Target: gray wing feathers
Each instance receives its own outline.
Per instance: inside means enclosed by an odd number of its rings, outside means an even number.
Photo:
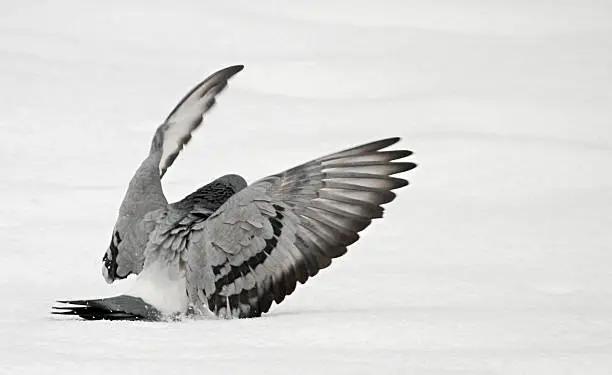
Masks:
[[[410,151],[378,151],[397,142],[397,137],[367,144],[323,157],[261,180],[234,195],[209,218],[201,232],[200,241],[191,243],[186,253],[188,293],[192,301],[208,307],[213,313],[223,317],[254,317],[268,311],[273,301],[279,303],[296,288],[296,282],[303,283],[331,264],[331,259],[346,254],[346,247],[358,240],[360,231],[366,228],[374,218],[382,217],[383,211],[381,205],[394,199],[395,195],[391,190],[407,185],[407,181],[389,176],[414,168],[415,164],[407,162],[392,162],[410,155]]]
[[[192,243],[186,254],[187,264],[188,293],[195,302],[206,303],[211,312],[224,317],[238,317],[257,316],[269,309],[273,297],[270,291],[278,282],[283,282],[288,289],[295,289],[295,281],[290,277],[284,280],[284,274],[293,267],[292,253],[297,254],[297,249],[292,249],[296,230],[294,223],[299,220],[293,215],[289,215],[283,221],[287,224],[282,234],[279,229],[281,225],[277,215],[283,208],[261,208],[268,199],[264,193],[255,191],[255,194],[240,194],[242,199],[237,199],[219,210],[209,219],[219,224],[211,225],[207,223],[203,230],[202,240],[198,243]],[[280,302],[286,293],[278,292],[277,302]],[[282,247],[287,253],[276,251]],[[203,250],[201,244],[207,244]]]
[[[210,76],[191,90],[178,104],[171,112],[163,124],[158,129],[152,145],[152,151],[162,148],[162,155],[159,167],[161,177],[162,177],[181,151],[184,146],[190,141],[192,132],[199,127],[203,120],[203,116],[216,102],[216,97],[227,85],[228,80],[234,75],[243,69],[243,65],[237,65],[226,68],[215,73]]]
[[[155,228],[151,233],[145,249],[145,268],[150,263],[157,261],[162,259],[169,264],[180,262],[188,243],[197,232],[197,230],[203,228],[203,223],[210,215],[212,211],[204,208],[200,208],[189,211],[185,211],[171,206],[167,209],[159,212],[156,217],[156,224]]]
[[[246,184],[241,177],[233,175],[226,175],[202,187],[182,200],[171,204],[165,208],[148,213],[145,217],[147,223],[150,227],[147,244],[144,250],[145,266],[162,258],[168,263],[179,262],[190,242],[197,242],[201,240],[203,228],[207,219],[216,211],[234,194]]]

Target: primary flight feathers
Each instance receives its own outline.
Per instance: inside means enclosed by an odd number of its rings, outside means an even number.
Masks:
[[[63,301],[67,306],[57,307],[55,314],[78,315],[86,319],[160,320],[183,314],[211,314],[226,318],[256,317],[269,310],[273,302],[279,303],[295,290],[297,282],[303,283],[331,264],[332,259],[345,254],[348,246],[359,239],[358,233],[383,214],[382,205],[390,202],[396,197],[392,190],[408,185],[406,180],[391,176],[415,168],[415,163],[400,161],[412,154],[406,150],[382,150],[398,142],[399,138],[383,139],[324,156],[277,174],[263,178],[249,185],[239,175],[226,175],[197,190],[179,202],[168,204],[161,188],[160,179],[202,121],[204,115],[215,102],[215,97],[226,87],[228,79],[241,70],[243,66],[233,66],[214,73],[187,94],[158,129],[153,140],[150,153],[132,178],[112,234],[111,243],[104,256],[103,275],[108,282],[127,277],[131,273],[138,274],[133,291],[126,295],[102,299]]]
[[[162,148],[163,152],[160,164],[160,174],[162,178],[166,171],[172,164],[184,146],[190,141],[192,132],[199,127],[202,122],[204,116],[209,109],[213,107],[216,101],[216,97],[227,85],[227,80],[243,69],[243,65],[237,65],[226,68],[213,74],[191,90],[177,105],[171,112],[160,129],[163,134],[163,139]]]

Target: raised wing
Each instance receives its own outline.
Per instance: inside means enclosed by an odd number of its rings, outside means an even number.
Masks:
[[[157,130],[152,146],[152,152],[161,148],[162,152],[161,160],[159,164],[160,175],[162,178],[166,171],[172,164],[184,146],[190,141],[192,132],[199,127],[203,120],[203,116],[215,103],[216,97],[227,85],[229,79],[234,75],[243,69],[243,65],[236,65],[221,70],[211,75],[191,90],[178,104],[171,112],[166,120]]]
[[[234,195],[198,228],[192,228],[185,256],[186,263],[187,291],[190,299],[200,311],[206,307],[220,317],[256,317],[269,310],[273,301],[279,303],[295,289],[297,281],[303,283],[331,264],[331,260],[346,253],[346,247],[359,239],[358,233],[370,224],[372,219],[382,217],[383,211],[382,205],[393,200],[396,196],[391,190],[407,185],[406,180],[389,176],[415,168],[414,162],[392,162],[410,155],[410,150],[379,151],[396,143],[400,138],[392,138],[370,143],[323,157],[258,181]]]
[[[103,258],[104,266],[102,271],[106,281],[110,283],[117,279],[122,279],[133,273],[138,274],[143,269],[143,252],[148,236],[152,229],[150,225],[153,218],[150,213],[166,207],[167,201],[163,193],[160,179],[184,146],[191,138],[191,133],[202,123],[202,116],[214,105],[216,95],[226,87],[228,79],[241,70],[243,66],[231,66],[213,74],[190,91],[172,111],[164,123],[156,131],[149,156],[144,160],[132,178],[119,211],[119,215],[113,231],[111,243]]]

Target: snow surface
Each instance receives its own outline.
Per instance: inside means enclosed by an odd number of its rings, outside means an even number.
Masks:
[[[612,2],[591,0],[439,0],[181,1],[12,1],[0,3],[0,158],[4,169],[0,184],[0,235],[2,239],[0,283],[0,374],[373,374],[612,374],[612,62]],[[132,279],[107,287],[99,271],[123,193],[134,170],[146,154],[155,129],[184,93],[208,74],[229,64],[246,64],[165,178],[165,190],[174,201],[225,173],[240,173],[250,181],[345,147],[388,136],[403,136],[402,146],[414,150],[419,167],[405,176],[412,182],[387,209],[386,218],[373,224],[346,254],[261,319],[235,321],[210,320],[173,323],[95,322],[55,318],[48,314],[54,299],[106,296],[128,290]]]

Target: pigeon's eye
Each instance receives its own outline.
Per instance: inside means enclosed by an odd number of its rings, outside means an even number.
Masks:
[[[119,231],[115,231],[111,239],[111,242],[109,246],[110,256],[108,250],[104,255],[102,260],[103,260],[105,268],[112,272],[112,270],[116,268],[116,260],[119,251],[118,246],[121,242],[121,238],[118,232]]]
[[[113,262],[108,256],[106,253],[103,258],[104,266],[109,270],[111,269]]]
[[[118,231],[115,231],[111,242],[113,242],[117,247],[121,242],[122,240],[120,236]]]

